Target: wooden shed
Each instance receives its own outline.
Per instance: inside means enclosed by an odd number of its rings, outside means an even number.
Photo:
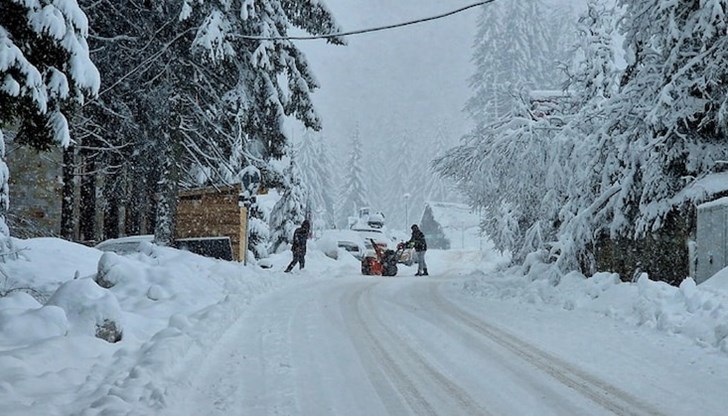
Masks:
[[[176,220],[176,240],[195,239],[214,237],[229,237],[232,248],[232,255],[234,260],[243,261],[243,254],[246,247],[241,247],[241,240],[245,245],[245,226],[246,216],[245,209],[241,209],[238,204],[238,196],[240,192],[240,185],[220,186],[186,190],[179,193]]]

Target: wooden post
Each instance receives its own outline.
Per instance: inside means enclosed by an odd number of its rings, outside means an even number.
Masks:
[[[239,261],[243,261],[244,265],[247,265],[248,238],[248,208],[244,206],[240,208],[240,228]]]

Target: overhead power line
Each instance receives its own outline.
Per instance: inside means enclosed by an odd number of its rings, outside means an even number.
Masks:
[[[434,16],[400,23],[377,27],[337,33],[317,35],[307,36],[273,36],[269,37],[246,35],[235,35],[240,38],[251,40],[308,40],[336,38],[367,33],[382,31],[427,22],[451,16],[473,8],[494,2],[495,0],[485,0],[448,12]]]

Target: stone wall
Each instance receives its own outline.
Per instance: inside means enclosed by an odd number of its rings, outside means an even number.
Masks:
[[[58,236],[60,232],[61,202],[62,188],[62,149],[55,148],[47,152],[41,152],[25,147],[18,146],[11,143],[7,145],[7,162],[10,172],[9,188],[10,198],[10,206],[8,216],[8,221],[12,235],[19,238],[26,238],[52,236]]]
[[[664,281],[673,285],[679,285],[690,273],[690,258],[688,246],[689,241],[694,240],[695,226],[695,210],[690,208],[682,212],[675,211],[668,215],[661,229],[636,240],[624,238],[610,239],[606,237],[602,237],[597,244],[595,252],[596,267],[597,271],[617,272],[623,280],[629,281],[642,272],[649,273],[650,279]]]

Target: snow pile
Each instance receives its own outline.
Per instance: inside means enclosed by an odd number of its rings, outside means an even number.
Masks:
[[[15,292],[5,297],[0,299],[0,348],[19,345],[29,345],[51,337],[62,336],[68,332],[69,324],[62,308],[54,306],[43,307],[31,296],[22,292]]]
[[[341,275],[344,270],[356,270],[353,257],[336,262],[317,250],[309,251],[307,268],[288,275],[281,272],[292,256],[288,251],[271,258],[272,270],[206,258],[186,252],[144,243],[140,252],[124,257],[56,239],[14,240],[21,253],[21,258],[1,265],[3,274],[0,280],[0,320],[0,414],[5,416],[34,414],[43,415],[128,415],[151,414],[164,405],[164,388],[178,381],[178,372],[191,362],[199,362],[254,298],[277,288],[322,276]]]
[[[504,300],[513,300],[525,303],[555,305],[567,310],[583,310],[605,315],[638,326],[688,337],[700,345],[715,348],[728,355],[728,270],[723,271],[699,287],[692,278],[685,279],[679,287],[671,286],[663,282],[650,280],[647,274],[643,274],[634,282],[622,282],[616,273],[597,273],[589,279],[577,271],[561,276],[555,267],[542,263],[531,258],[524,267],[516,267],[496,273],[475,273],[462,284],[465,291],[475,295]]]
[[[105,290],[89,278],[74,280],[62,284],[59,288],[41,309],[56,306],[66,313],[68,333],[88,336],[96,336],[110,342],[117,342],[121,339],[123,331],[122,319],[122,311],[116,297],[109,291]]]

